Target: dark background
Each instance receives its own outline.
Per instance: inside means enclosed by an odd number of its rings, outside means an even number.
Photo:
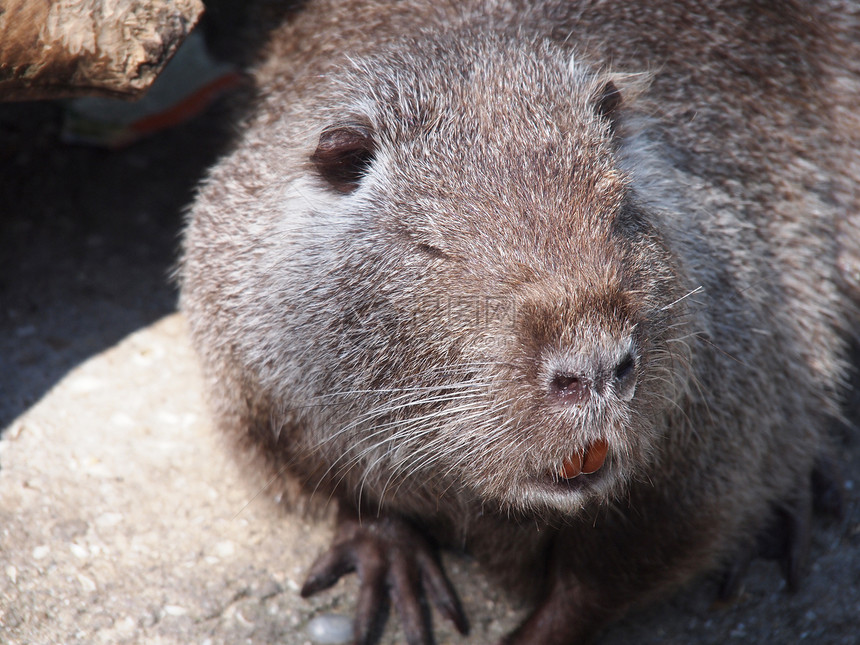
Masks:
[[[65,144],[59,138],[63,117],[63,101],[0,103],[0,429],[5,428],[75,365],[175,309],[176,293],[169,276],[176,259],[183,212],[193,197],[196,184],[232,137],[231,122],[247,107],[251,93],[243,88],[217,100],[200,116],[117,151]],[[230,0],[209,0],[200,28],[213,56],[242,68],[253,61],[256,43],[263,41],[265,26],[275,24],[294,3],[272,1],[252,3]]]

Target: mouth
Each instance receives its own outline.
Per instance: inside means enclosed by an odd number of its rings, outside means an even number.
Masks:
[[[608,455],[609,449],[608,441],[599,439],[590,444],[581,452],[574,453],[565,458],[560,467],[555,471],[549,471],[540,480],[541,486],[557,491],[579,491],[595,484],[603,478],[604,471],[603,467]]]
[[[604,439],[599,439],[592,443],[581,453],[575,453],[564,460],[562,465],[557,474],[561,480],[571,480],[577,478],[582,475],[591,475],[599,471],[603,465],[606,459],[608,451],[608,444]]]

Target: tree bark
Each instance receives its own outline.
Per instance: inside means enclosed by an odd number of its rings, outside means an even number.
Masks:
[[[91,95],[135,98],[146,90],[197,22],[203,10],[202,0],[0,0],[0,100],[26,100]]]

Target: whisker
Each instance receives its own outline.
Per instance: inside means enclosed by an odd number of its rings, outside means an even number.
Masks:
[[[700,285],[694,289],[683,296],[672,302],[667,305],[663,306],[659,311],[665,311],[671,308],[682,301],[692,296],[704,291],[704,287]]]

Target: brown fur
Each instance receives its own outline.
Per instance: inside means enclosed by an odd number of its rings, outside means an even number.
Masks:
[[[857,314],[848,293],[860,293],[858,233],[857,70],[841,65],[858,47],[827,12],[792,2],[430,2],[383,3],[351,0],[314,2],[276,32],[258,75],[261,99],[235,150],[214,168],[190,216],[181,271],[182,305],[204,364],[217,419],[290,487],[349,506],[404,518],[522,582],[532,579],[545,597],[535,615],[566,620],[531,621],[513,639],[565,643],[586,636],[631,603],[647,599],[731,558],[762,531],[777,507],[808,512],[809,480],[844,375],[844,340]],[[611,446],[603,469],[572,487],[551,480],[566,457],[600,439]],[[554,376],[574,370],[606,385],[575,405],[553,398]],[[364,176],[341,175],[344,149],[371,156]],[[846,25],[857,24],[856,7],[831,3]],[[635,370],[622,381],[619,363],[632,356]]]

